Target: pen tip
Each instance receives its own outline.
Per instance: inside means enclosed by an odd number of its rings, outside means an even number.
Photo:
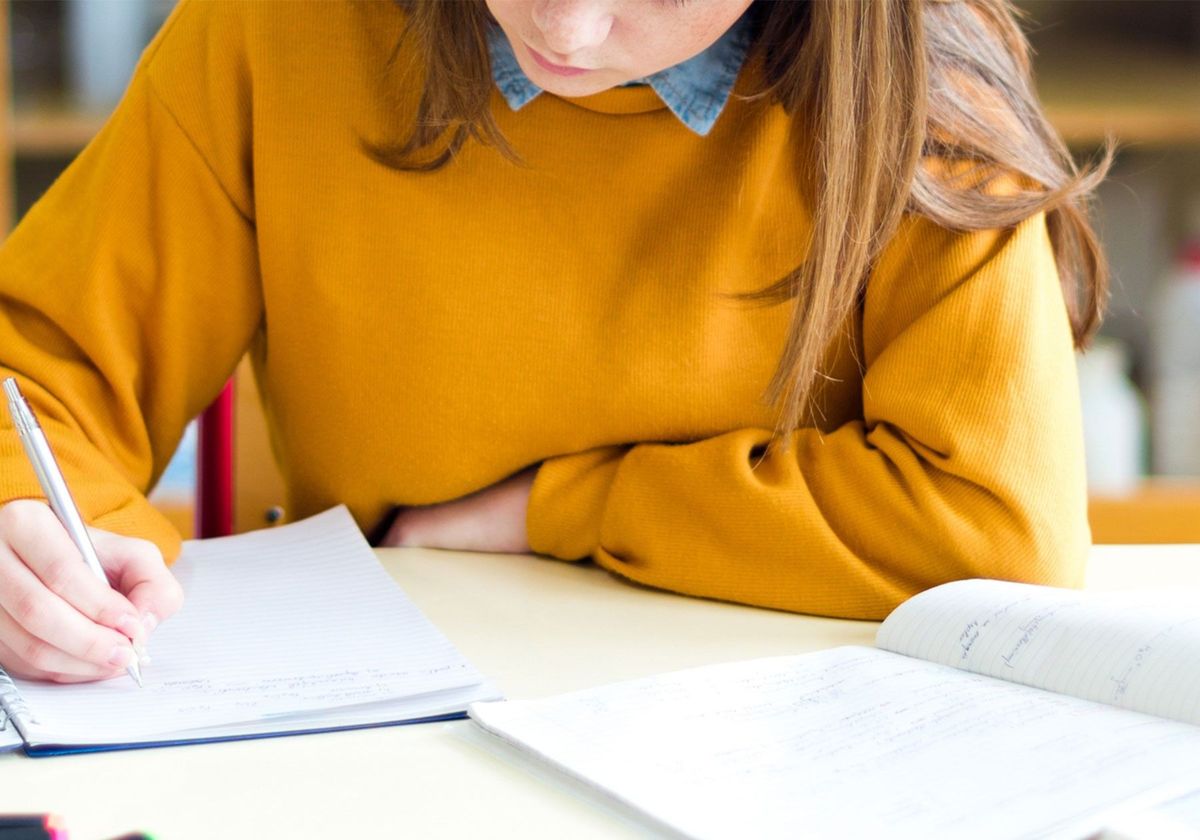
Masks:
[[[143,687],[143,682],[137,662],[134,662],[127,666],[127,671],[134,680],[139,688]]]

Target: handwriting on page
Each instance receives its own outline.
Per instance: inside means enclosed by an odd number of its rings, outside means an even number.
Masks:
[[[1095,594],[997,581],[975,580],[949,584],[922,594],[900,606],[880,629],[876,644],[887,650],[1015,682],[1200,725],[1200,610],[1175,598],[1153,593]]]
[[[22,689],[30,705],[39,711],[32,721],[42,731],[55,733],[55,738],[88,737],[137,738],[159,733],[205,728],[226,723],[249,723],[277,716],[363,704],[393,699],[404,694],[408,686],[432,679],[440,686],[442,673],[371,670],[343,671],[321,674],[296,675],[259,680],[194,678],[148,681],[143,689],[121,685],[118,681],[78,686],[79,700],[68,704],[54,703],[56,686],[27,686]]]
[[[227,710],[242,709],[248,711],[247,720],[262,715],[288,714],[292,712],[360,704],[396,697],[398,685],[403,686],[430,675],[429,672],[386,672],[376,668],[363,671],[343,671],[327,674],[297,675],[253,681],[248,680],[220,682],[208,679],[175,680],[152,686],[147,694],[156,697],[155,703],[170,698],[176,705],[176,712],[190,717],[208,712],[215,712],[228,719]]]
[[[486,728],[535,752],[692,837],[886,836],[891,837],[1011,837],[1044,832],[1062,821],[1075,825],[1089,814],[1200,769],[1200,730],[870,649],[842,648],[813,654],[703,668],[536,701],[476,705],[471,714]]]

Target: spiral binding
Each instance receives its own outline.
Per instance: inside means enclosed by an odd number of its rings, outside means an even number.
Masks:
[[[20,723],[37,724],[36,720],[31,713],[29,707],[10,677],[7,673],[0,669],[0,708],[4,716],[3,726],[0,726],[0,731],[6,730],[10,720],[20,728]]]

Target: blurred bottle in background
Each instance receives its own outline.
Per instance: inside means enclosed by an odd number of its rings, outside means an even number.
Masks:
[[[1128,377],[1129,359],[1125,346],[1115,339],[1100,337],[1088,351],[1078,356],[1078,369],[1083,417],[1087,475],[1089,492],[1104,495],[1123,495],[1135,491],[1145,474],[1146,430],[1146,411],[1141,396]]]
[[[1151,384],[1153,464],[1156,473],[1175,476],[1200,476],[1200,199],[1192,204],[1187,236],[1158,291],[1152,311],[1151,354]]]
[[[68,0],[64,12],[67,81],[74,103],[85,110],[99,113],[111,110],[120,99],[142,52],[153,32],[155,0]]]

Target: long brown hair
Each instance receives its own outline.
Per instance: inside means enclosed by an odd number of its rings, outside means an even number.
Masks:
[[[1107,171],[1114,151],[1110,140],[1099,163],[1081,170],[1045,117],[1033,87],[1029,46],[1008,0],[756,0],[751,8],[758,45],[763,49],[769,95],[796,119],[807,120],[807,171],[813,174],[813,229],[805,261],[781,279],[746,297],[765,303],[791,302],[792,314],[785,346],[765,397],[779,408],[779,431],[799,427],[829,345],[856,306],[874,264],[906,212],[922,216],[945,228],[964,231],[1008,227],[1044,210],[1076,344],[1083,347],[1099,325],[1107,298],[1108,272],[1088,211],[1091,193]],[[397,0],[409,13],[403,43],[412,42],[423,81],[417,119],[406,139],[391,146],[368,145],[375,158],[398,168],[430,170],[446,165],[468,139],[491,145],[516,159],[489,112],[491,78],[486,33],[491,20],[483,0]],[[1018,185],[1017,189],[989,189],[998,177]],[[953,166],[923,166],[935,159]]]

